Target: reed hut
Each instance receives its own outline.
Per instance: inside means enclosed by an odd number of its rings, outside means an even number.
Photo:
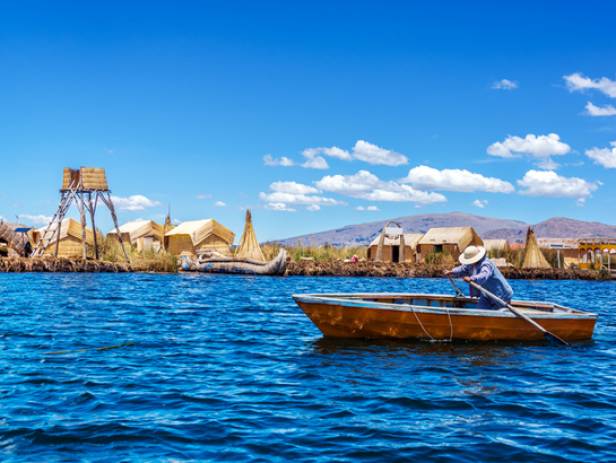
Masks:
[[[416,233],[405,233],[400,225],[395,223],[390,222],[383,228],[381,232],[370,244],[368,248],[367,256],[369,260],[380,262],[394,263],[403,262],[416,262],[416,247],[419,240],[423,235]]]
[[[122,235],[123,241],[131,244],[138,252],[147,251],[154,251],[158,252],[162,247],[164,239],[164,235],[163,226],[151,220],[136,220],[124,224],[118,228]],[[107,234],[108,239],[114,239],[119,241],[115,228]]]
[[[81,224],[73,218],[66,218],[61,222],[60,229],[58,249],[58,257],[79,258],[83,257],[82,228]],[[47,227],[39,228],[28,233],[33,246],[40,245],[44,246],[43,254],[50,255],[55,255],[57,224],[52,224],[51,231],[47,234],[48,238],[45,243],[40,243],[43,235]],[[90,250],[94,251],[94,234],[92,229],[86,227],[86,246],[88,250],[88,255]],[[102,234],[97,232],[99,241],[102,241]]]
[[[529,227],[527,231],[526,244],[522,268],[527,269],[549,269],[551,266],[540,249],[534,231]]]
[[[417,247],[418,261],[425,262],[426,256],[433,254],[449,254],[456,260],[468,245],[483,245],[483,241],[476,232],[473,227],[440,227],[438,228],[431,228],[418,242]]]
[[[165,233],[164,239],[165,249],[170,253],[174,255],[187,254],[195,255],[207,252],[216,252],[224,255],[231,256],[231,251],[230,247],[234,240],[235,234],[217,221],[213,219],[206,219],[204,220],[188,221],[182,223],[173,229]]]
[[[239,259],[246,259],[261,262],[265,262],[266,260],[260,247],[253,227],[251,211],[247,210],[246,212],[244,230],[238,247],[234,256]]]

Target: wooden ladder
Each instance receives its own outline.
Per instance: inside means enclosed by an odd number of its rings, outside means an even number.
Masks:
[[[70,186],[68,191],[63,191],[59,206],[51,220],[45,229],[40,239],[37,243],[32,253],[32,257],[42,256],[49,245],[50,245],[55,233],[57,241],[61,232],[61,228],[62,222],[72,202],[75,198],[79,184],[72,183]],[[55,228],[53,226],[55,222],[57,224]]]

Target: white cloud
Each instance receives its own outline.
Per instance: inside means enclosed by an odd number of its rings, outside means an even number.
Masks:
[[[295,194],[309,194],[316,193],[319,191],[317,189],[311,186],[303,184],[293,181],[279,181],[271,184],[270,187],[271,190],[277,192]]]
[[[421,165],[410,169],[407,177],[401,181],[405,183],[409,183],[421,188],[461,192],[468,192],[479,191],[503,193],[510,193],[514,191],[513,184],[497,178],[484,176],[480,174],[471,172],[465,169],[447,169],[439,170],[425,165]]]
[[[221,201],[216,201],[214,204],[215,207],[225,207],[228,205],[225,202]]]
[[[302,167],[306,168],[324,170],[329,168],[327,161],[321,156],[315,156],[309,157],[302,165]]]
[[[337,158],[343,160],[351,160],[352,158],[351,154],[347,151],[336,146],[329,147],[324,147],[306,148],[302,153],[305,157],[310,159],[318,155],[322,154],[330,157]]]
[[[378,207],[373,205],[368,205],[370,206],[357,206],[355,209],[358,211],[363,211],[374,212],[379,211],[379,209]]]
[[[579,203],[583,203],[601,184],[598,182],[589,182],[583,179],[576,177],[564,177],[559,175],[553,171],[548,171],[529,170],[522,179],[517,182],[522,189],[522,194],[533,196],[562,197],[576,198]]]
[[[383,148],[363,140],[358,140],[353,148],[353,158],[366,162],[370,164],[392,166],[407,164],[408,160],[405,155]]]
[[[487,153],[490,155],[503,158],[513,158],[520,155],[526,155],[534,158],[539,166],[545,169],[555,169],[558,165],[550,158],[553,156],[559,156],[567,154],[571,151],[571,147],[567,144],[561,141],[559,135],[555,133],[551,133],[547,135],[541,135],[527,134],[524,138],[517,136],[509,136],[501,142],[495,142],[487,148]]]
[[[266,208],[277,211],[286,212],[295,212],[296,210],[297,209],[291,208],[286,204],[284,203],[267,203]]]
[[[446,201],[446,198],[442,194],[417,190],[410,186],[391,181],[383,181],[367,170],[360,170],[356,174],[347,176],[341,175],[333,175],[324,177],[316,183],[317,187],[324,191],[332,192],[356,198],[374,201],[409,202],[415,202],[421,204],[427,204]]]
[[[39,214],[19,214],[19,222],[23,221],[33,225],[46,225],[50,223],[52,219],[52,216],[50,216]]]
[[[112,200],[115,205],[122,210],[133,211],[138,211],[143,210],[146,208],[155,207],[160,205],[159,201],[152,200],[143,195],[138,194],[126,197],[122,197],[112,196]]]
[[[322,208],[317,204],[312,204],[308,206],[307,206],[306,210],[313,212],[319,211]]]
[[[580,73],[574,73],[569,75],[563,76],[569,90],[572,91],[581,91],[591,89],[597,90],[612,98],[616,98],[616,81],[610,79],[605,77],[602,77],[598,79],[593,79],[585,76]]]
[[[592,102],[588,101],[585,107],[587,115],[594,117],[599,117],[612,116],[616,115],[616,108],[611,105],[602,106],[604,107],[594,105]]]
[[[538,158],[545,158],[557,155],[563,155],[568,153],[572,150],[569,145],[560,141],[559,134],[551,133],[547,135],[539,135],[529,134],[522,138],[518,136],[508,136],[503,142],[495,142],[487,148],[487,153],[493,156],[508,158],[514,157],[517,154],[526,154]]]
[[[494,82],[492,86],[492,89],[501,90],[513,90],[518,88],[518,83],[514,81],[507,79],[501,79],[501,80]]]
[[[610,142],[611,148],[599,148],[595,147],[588,150],[584,153],[596,163],[606,168],[610,168],[611,169],[616,168],[616,141]]]
[[[272,167],[278,167],[276,166],[286,167],[290,167],[294,165],[294,161],[285,156],[278,158],[273,157],[271,154],[267,154],[263,157],[264,165]]]
[[[207,194],[199,193],[201,194],[197,194],[196,197],[197,200],[205,200],[213,198],[211,194]]]
[[[270,192],[267,193],[261,192],[259,196],[262,201],[266,202],[268,208],[276,210],[293,211],[290,205],[320,206],[331,206],[343,204],[340,201],[319,195],[320,191],[314,187],[292,181],[275,182],[270,185]],[[318,210],[314,207],[312,207],[311,211]]]
[[[472,204],[476,207],[483,209],[484,208],[487,206],[488,202],[487,200],[475,199]]]

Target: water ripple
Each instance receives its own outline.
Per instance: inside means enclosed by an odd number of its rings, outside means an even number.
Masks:
[[[122,461],[129,460],[332,461],[518,461],[551,462],[616,460],[616,283],[554,281],[512,282],[519,298],[549,300],[600,313],[595,339],[566,349],[550,345],[506,343],[492,344],[341,340],[324,339],[289,297],[296,292],[412,291],[450,293],[447,281],[364,278],[260,278],[207,275],[75,274],[1,274],[0,279],[0,401],[0,458],[4,461]]]

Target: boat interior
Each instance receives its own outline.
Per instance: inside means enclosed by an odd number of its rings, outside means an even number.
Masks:
[[[424,307],[471,309],[477,309],[477,298],[457,296],[416,294],[316,294],[311,296],[353,300],[359,300],[369,302],[375,302],[385,304],[408,305]],[[517,301],[515,300],[511,302],[513,306],[528,313],[536,312],[561,313],[584,313],[584,312],[558,305],[545,302],[523,301]]]

